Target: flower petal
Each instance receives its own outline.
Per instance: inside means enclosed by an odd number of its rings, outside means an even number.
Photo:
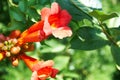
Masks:
[[[20,57],[26,64],[30,69],[31,71],[33,67],[36,63],[40,62],[36,59],[31,57],[26,55],[27,54],[22,53],[22,55],[20,55]]]
[[[40,21],[34,24],[27,30],[28,32],[29,33],[30,33],[34,32],[38,30],[42,30],[43,29],[44,21]]]
[[[51,15],[54,14],[58,14],[59,13],[61,8],[60,7],[58,3],[54,2],[53,4],[52,2],[51,9]]]
[[[50,8],[43,8],[41,11],[41,19],[44,20],[46,20],[44,19],[50,15]]]
[[[48,78],[52,73],[52,67],[46,67],[39,69],[37,72],[37,73],[40,79],[43,79],[41,80]]]
[[[72,34],[72,32],[70,28],[68,27],[59,27],[61,28],[56,28],[56,29],[52,31],[53,36],[57,38],[62,39],[66,37],[70,37]]]
[[[31,80],[39,80],[38,77],[37,72],[35,71],[32,73]]]
[[[72,17],[71,16],[66,10],[62,10],[60,13],[60,19],[59,23],[60,21],[60,26],[63,26],[68,25],[68,24],[70,21]]]
[[[52,67],[54,64],[53,60],[49,60],[47,61],[40,61],[36,64],[34,65],[32,69],[33,71],[38,70],[42,68],[47,67],[47,66]]]
[[[36,31],[27,35],[23,38],[23,41],[24,43],[29,42],[38,42],[43,40],[47,38],[47,36],[45,36],[45,33],[43,31],[39,30],[37,31]]]
[[[46,36],[47,36],[51,35],[52,31],[52,30],[48,21],[48,18],[46,17],[44,22],[43,31],[44,31]]]
[[[54,78],[55,78],[55,77],[58,72],[58,70],[53,68],[52,71],[51,77]]]

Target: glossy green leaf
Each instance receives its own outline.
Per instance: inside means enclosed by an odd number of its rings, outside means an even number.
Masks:
[[[28,0],[28,5],[31,6],[36,4],[36,1],[34,0]]]
[[[116,17],[118,17],[118,15],[116,13],[106,14],[104,12],[96,10],[93,11],[89,13],[89,14],[96,18],[100,21],[102,22],[109,19]]]
[[[32,7],[30,7],[27,11],[27,13],[30,18],[31,19],[35,19],[33,20],[38,21],[40,19],[40,15],[38,14],[36,9]]]
[[[72,19],[77,20],[87,19],[91,20],[92,19],[91,16],[90,16],[81,9],[77,8],[70,0],[56,0],[60,5],[62,8],[68,10],[71,15],[72,15]]]
[[[117,65],[120,66],[120,47],[113,45],[111,45],[111,52],[114,59]]]
[[[27,8],[27,0],[20,0],[19,5],[18,3],[19,8],[22,12],[26,12]]]
[[[117,41],[119,41],[120,39],[120,27],[116,28],[111,28],[109,29],[111,34],[112,34],[112,37]]]
[[[58,56],[54,58],[54,62],[58,64],[55,64],[55,68],[59,69],[60,70],[61,70],[67,67],[68,63],[69,63],[70,57],[66,56]]]
[[[19,29],[20,30],[24,30],[25,26],[25,24],[19,21],[13,20],[12,20],[10,24],[9,25],[8,31],[9,30],[15,30]]]
[[[71,48],[75,49],[84,50],[92,50],[100,48],[108,44],[109,43],[106,39],[105,35],[101,32],[102,31],[96,28],[88,27],[82,27],[80,28],[79,29],[76,34],[71,41]]]
[[[18,9],[20,8],[14,7],[10,7],[10,14],[11,18],[16,20],[17,21],[24,21],[25,19],[25,15]]]

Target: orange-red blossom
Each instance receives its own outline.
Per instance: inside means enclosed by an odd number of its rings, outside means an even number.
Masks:
[[[41,11],[41,21],[38,22],[34,24],[28,29],[22,33],[20,37],[21,37],[18,41],[20,42],[18,43],[22,43],[20,44],[27,42],[34,42],[41,41],[45,39],[52,34],[54,36],[61,39],[65,37],[70,37],[72,35],[72,31],[71,30],[68,26],[68,24],[70,21],[72,17],[71,16],[66,10],[62,10],[58,3],[54,2],[53,4],[52,2],[51,8],[43,8]]]
[[[52,60],[44,61],[40,61],[36,59],[31,57],[24,54],[23,55],[22,53],[21,58],[26,64],[33,72],[32,75],[31,80],[45,80],[49,77],[50,77],[54,78],[58,72],[58,70],[54,68],[53,69],[54,62]]]

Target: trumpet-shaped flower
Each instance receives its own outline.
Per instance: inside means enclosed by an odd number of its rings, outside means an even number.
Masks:
[[[58,3],[54,2],[53,4],[52,2],[51,8],[43,8],[41,11],[41,17],[43,21],[44,19],[44,25],[43,29],[46,35],[50,35],[51,34],[56,37],[61,39],[68,36],[68,37],[72,35],[72,31],[71,30],[68,26],[68,24],[70,21],[72,17],[71,16],[66,10],[62,10]]]
[[[21,44],[27,42],[36,42],[41,41],[45,39],[52,34],[54,36],[61,39],[65,37],[68,37],[72,35],[72,31],[71,30],[68,26],[68,24],[70,21],[72,17],[71,16],[66,10],[62,10],[58,3],[54,2],[53,4],[52,2],[51,8],[43,8],[41,11],[41,18],[42,20],[34,24],[28,29],[21,34],[21,38],[18,40]]]
[[[46,78],[50,77],[54,78],[58,72],[58,70],[52,67],[54,64],[55,63],[51,60],[45,61],[40,61],[36,59],[31,57],[24,54],[23,55],[22,53],[21,58],[26,64],[33,72],[32,75],[31,80],[46,80]]]

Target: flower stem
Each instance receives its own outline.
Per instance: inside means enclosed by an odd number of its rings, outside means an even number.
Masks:
[[[108,27],[100,22],[99,23],[100,27],[102,28],[103,32],[111,43],[117,46],[118,46],[116,42],[113,38],[112,35],[111,35],[109,30]],[[107,28],[107,29],[106,30],[106,28]]]

